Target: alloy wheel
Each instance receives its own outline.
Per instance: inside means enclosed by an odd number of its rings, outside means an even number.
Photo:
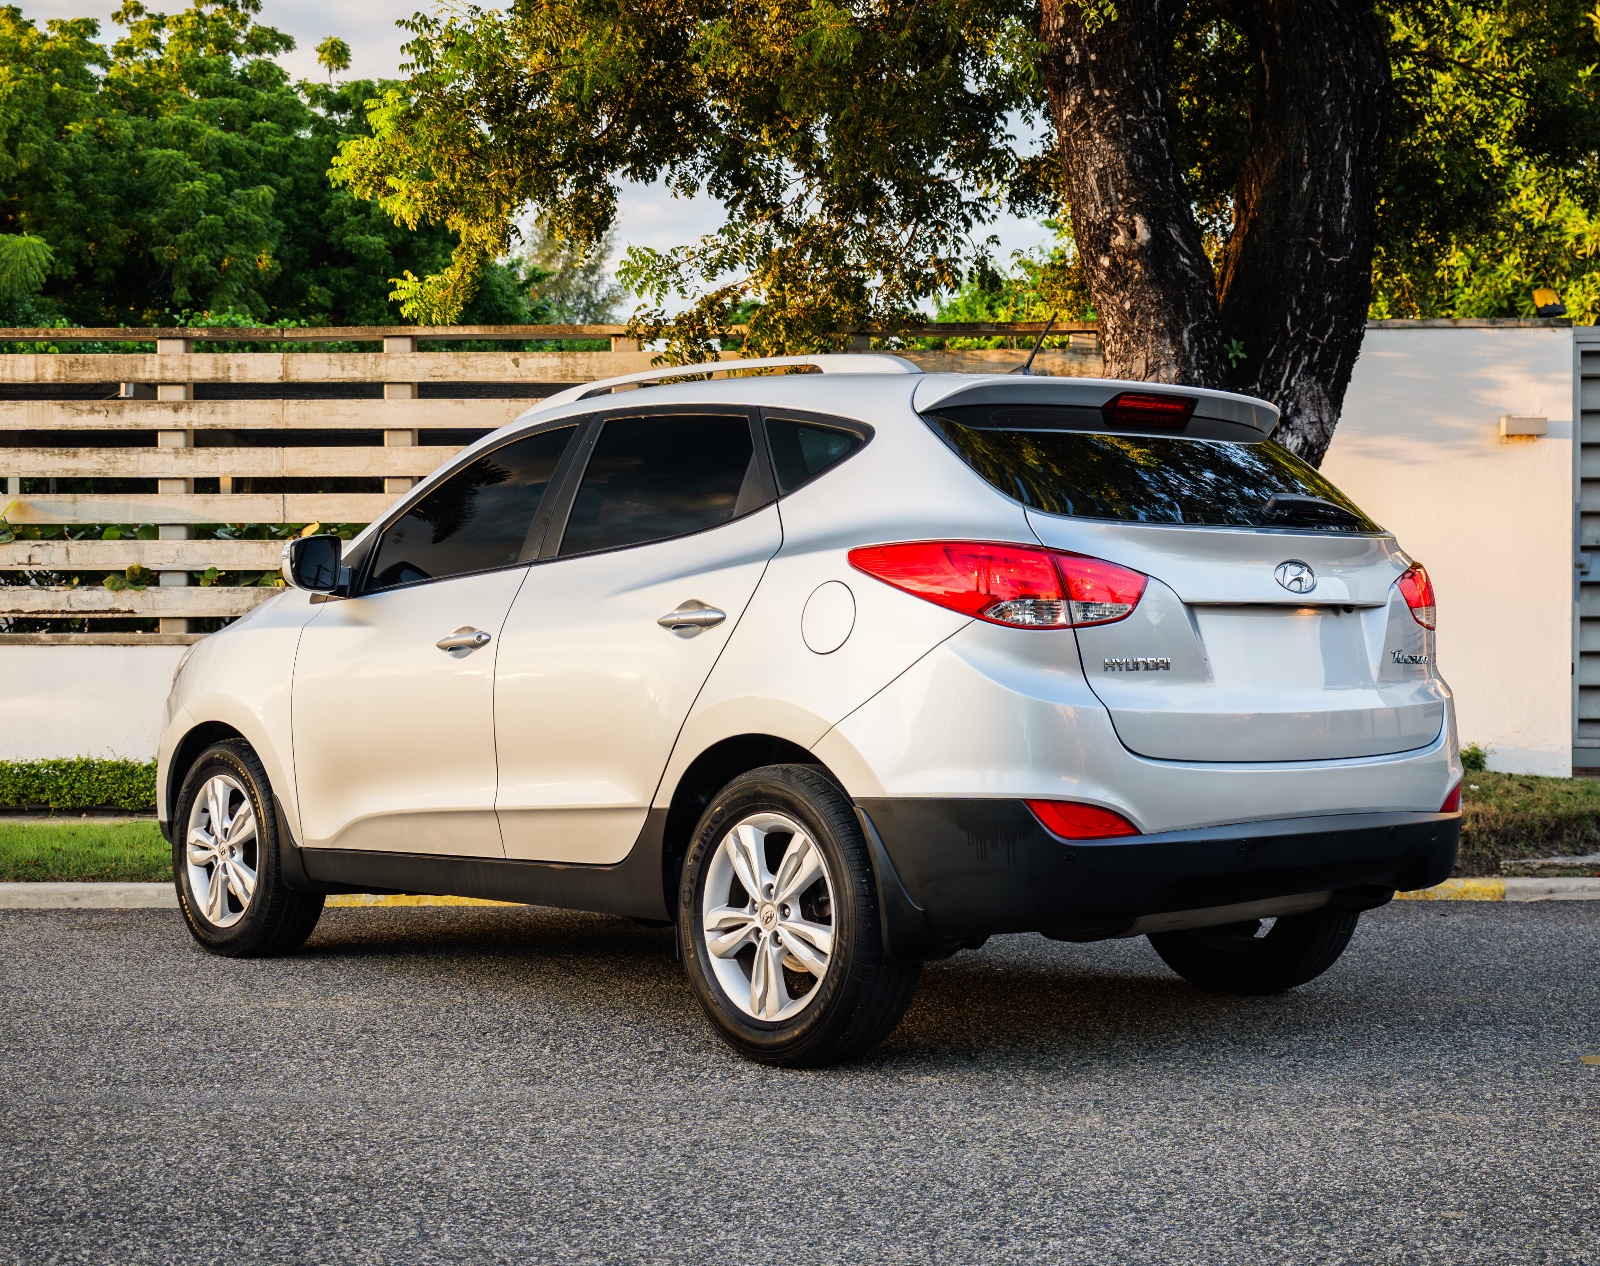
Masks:
[[[207,921],[217,928],[228,928],[244,917],[256,888],[259,854],[258,831],[253,805],[240,782],[228,774],[215,774],[202,785],[192,801],[186,835],[187,878],[195,902]]]
[[[765,812],[745,817],[726,834],[708,866],[701,901],[701,918],[711,968],[728,999],[749,1017],[768,1022],[789,1020],[816,999],[834,953],[834,882],[822,851],[804,828],[784,815]]]

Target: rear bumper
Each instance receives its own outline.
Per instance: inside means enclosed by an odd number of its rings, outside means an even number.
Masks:
[[[1456,859],[1461,815],[1411,812],[1358,813],[1285,819],[1094,841],[1063,841],[1045,830],[1020,799],[862,799],[856,803],[872,848],[883,908],[886,948],[897,959],[935,958],[991,933],[1042,932],[1065,939],[1092,940],[1124,934],[1143,916],[1242,904],[1308,893],[1332,892],[1331,902],[1351,910],[1387,902],[1394,892],[1430,886],[1448,877]]]

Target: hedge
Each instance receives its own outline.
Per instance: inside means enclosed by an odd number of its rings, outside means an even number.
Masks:
[[[20,808],[81,809],[112,807],[128,810],[154,810],[156,787],[156,762],[85,758],[36,761],[0,761],[0,806]]]

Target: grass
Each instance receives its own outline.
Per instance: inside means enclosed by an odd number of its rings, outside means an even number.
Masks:
[[[35,881],[170,882],[172,877],[171,847],[165,842],[153,820],[106,823],[77,823],[70,819],[38,820],[0,820],[0,882]]]
[[[1455,872],[1458,876],[1496,876],[1506,873],[1501,863],[1539,857],[1580,855],[1600,852],[1600,781],[1472,771],[1467,777],[1463,795],[1464,825],[1461,853]],[[79,823],[69,819],[0,820],[0,881],[79,881],[166,882],[171,879],[171,851],[150,819],[111,823]]]
[[[1600,780],[1506,774],[1483,771],[1467,773],[1463,790],[1464,823],[1461,851],[1455,874],[1461,876],[1497,876],[1505,873],[1500,863],[1539,857],[1584,855],[1600,851]]]

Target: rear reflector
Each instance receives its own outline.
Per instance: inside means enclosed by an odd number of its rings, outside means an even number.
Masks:
[[[1175,432],[1183,429],[1192,415],[1198,400],[1189,397],[1148,392],[1122,392],[1101,406],[1102,418],[1108,426],[1137,429]]]
[[[1026,804],[1044,826],[1058,837],[1069,839],[1092,839],[1134,835],[1140,834],[1138,829],[1124,817],[1110,810],[1083,803],[1063,801],[1029,800]]]
[[[1413,563],[1395,582],[1418,624],[1430,630],[1436,629],[1436,606],[1433,586],[1424,566]]]
[[[1462,785],[1459,781],[1446,797],[1439,811],[1441,813],[1455,813],[1461,811],[1462,797]]]
[[[1036,547],[992,542],[936,541],[892,544],[853,549],[848,556],[852,566],[898,589],[939,605],[993,623],[1022,628],[1080,627],[1116,622],[1131,613],[1141,598],[1148,577],[1141,573],[1092,557]]]

